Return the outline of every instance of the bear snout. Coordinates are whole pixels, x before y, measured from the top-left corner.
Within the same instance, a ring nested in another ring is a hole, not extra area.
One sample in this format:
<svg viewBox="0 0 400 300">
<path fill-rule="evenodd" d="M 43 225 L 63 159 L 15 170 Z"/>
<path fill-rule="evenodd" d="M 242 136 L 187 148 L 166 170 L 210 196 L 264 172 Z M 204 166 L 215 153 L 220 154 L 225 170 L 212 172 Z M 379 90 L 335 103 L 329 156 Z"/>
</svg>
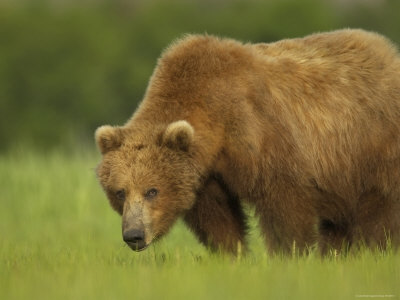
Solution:
<svg viewBox="0 0 400 300">
<path fill-rule="evenodd" d="M 135 251 L 139 251 L 144 250 L 147 246 L 145 240 L 145 234 L 143 229 L 129 229 L 131 230 L 123 231 L 123 239 L 126 244 L 133 250 Z"/>
</svg>

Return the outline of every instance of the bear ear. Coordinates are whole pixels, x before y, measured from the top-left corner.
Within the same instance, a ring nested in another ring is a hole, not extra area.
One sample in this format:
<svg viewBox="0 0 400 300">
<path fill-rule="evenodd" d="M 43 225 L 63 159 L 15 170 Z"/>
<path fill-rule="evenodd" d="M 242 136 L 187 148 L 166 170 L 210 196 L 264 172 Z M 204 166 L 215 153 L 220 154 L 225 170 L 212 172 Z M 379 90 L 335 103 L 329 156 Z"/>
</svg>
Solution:
<svg viewBox="0 0 400 300">
<path fill-rule="evenodd" d="M 107 125 L 105 125 L 98 128 L 95 133 L 95 139 L 98 147 L 101 153 L 104 154 L 112 150 L 114 150 L 118 148 L 122 143 L 123 138 L 122 129 L 119 127 L 115 127 Z"/>
<path fill-rule="evenodd" d="M 186 151 L 188 151 L 190 146 L 192 143 L 194 135 L 194 130 L 192 126 L 188 122 L 184 120 L 174 122 L 170 123 L 165 130 L 162 137 L 162 144 L 172 149 Z"/>
</svg>

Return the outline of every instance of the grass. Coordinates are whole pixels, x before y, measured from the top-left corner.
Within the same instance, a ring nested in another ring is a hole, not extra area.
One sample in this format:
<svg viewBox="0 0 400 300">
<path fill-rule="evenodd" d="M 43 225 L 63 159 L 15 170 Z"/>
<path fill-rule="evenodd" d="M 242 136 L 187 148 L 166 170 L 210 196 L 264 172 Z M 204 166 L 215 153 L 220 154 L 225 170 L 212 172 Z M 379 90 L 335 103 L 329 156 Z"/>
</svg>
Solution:
<svg viewBox="0 0 400 300">
<path fill-rule="evenodd" d="M 267 256 L 259 232 L 253 227 L 250 238 L 251 252 L 246 256 L 236 259 L 219 255 L 211 255 L 198 243 L 182 224 L 178 223 L 167 237 L 144 252 L 135 253 L 123 244 L 121 237 L 120 217 L 111 210 L 95 178 L 94 168 L 100 157 L 90 153 L 69 156 L 57 153 L 43 155 L 20 151 L 16 154 L 0 156 L 0 299 L 236 299 L 355 299 L 369 296 L 400 298 L 400 254 L 365 251 L 353 256 L 321 259 L 316 256 L 284 258 Z"/>
</svg>

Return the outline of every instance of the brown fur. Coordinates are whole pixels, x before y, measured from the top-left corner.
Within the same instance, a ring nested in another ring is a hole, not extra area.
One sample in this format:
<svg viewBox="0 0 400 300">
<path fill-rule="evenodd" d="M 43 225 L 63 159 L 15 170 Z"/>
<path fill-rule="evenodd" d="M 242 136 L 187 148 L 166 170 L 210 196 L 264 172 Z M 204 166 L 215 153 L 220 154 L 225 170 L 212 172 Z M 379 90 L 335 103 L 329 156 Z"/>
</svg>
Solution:
<svg viewBox="0 0 400 300">
<path fill-rule="evenodd" d="M 388 236 L 395 247 L 400 242 L 400 58 L 394 46 L 382 36 L 360 30 L 342 30 L 267 44 L 243 44 L 236 41 L 209 36 L 191 35 L 176 42 L 164 52 L 155 70 L 142 103 L 131 119 L 122 127 L 101 127 L 96 134 L 96 139 L 104 158 L 98 170 L 99 178 L 111 201 L 111 205 L 127 219 L 126 207 L 139 207 L 135 214 L 150 236 L 148 243 L 168 230 L 178 216 L 186 215 L 185 220 L 203 243 L 232 252 L 236 251 L 234 245 L 244 241 L 245 227 L 244 215 L 236 199 L 242 199 L 254 205 L 269 249 L 273 252 L 290 252 L 293 244 L 301 251 L 318 243 L 322 252 L 363 241 L 367 245 L 385 247 Z M 159 189 L 159 196 L 151 201 L 144 200 L 143 192 L 153 186 Z M 116 201 L 114 191 L 123 189 L 128 193 L 124 202 Z"/>
</svg>

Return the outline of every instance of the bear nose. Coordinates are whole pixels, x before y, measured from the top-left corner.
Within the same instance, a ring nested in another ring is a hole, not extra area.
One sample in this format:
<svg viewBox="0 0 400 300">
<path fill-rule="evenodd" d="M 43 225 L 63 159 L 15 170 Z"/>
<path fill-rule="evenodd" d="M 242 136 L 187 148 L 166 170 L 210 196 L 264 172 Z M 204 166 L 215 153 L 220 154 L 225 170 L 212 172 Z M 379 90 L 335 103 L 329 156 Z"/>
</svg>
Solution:
<svg viewBox="0 0 400 300">
<path fill-rule="evenodd" d="M 144 231 L 139 229 L 130 229 L 132 230 L 124 231 L 123 234 L 123 239 L 126 243 L 131 244 L 131 243 L 138 244 L 143 242 L 144 240 Z"/>
</svg>

